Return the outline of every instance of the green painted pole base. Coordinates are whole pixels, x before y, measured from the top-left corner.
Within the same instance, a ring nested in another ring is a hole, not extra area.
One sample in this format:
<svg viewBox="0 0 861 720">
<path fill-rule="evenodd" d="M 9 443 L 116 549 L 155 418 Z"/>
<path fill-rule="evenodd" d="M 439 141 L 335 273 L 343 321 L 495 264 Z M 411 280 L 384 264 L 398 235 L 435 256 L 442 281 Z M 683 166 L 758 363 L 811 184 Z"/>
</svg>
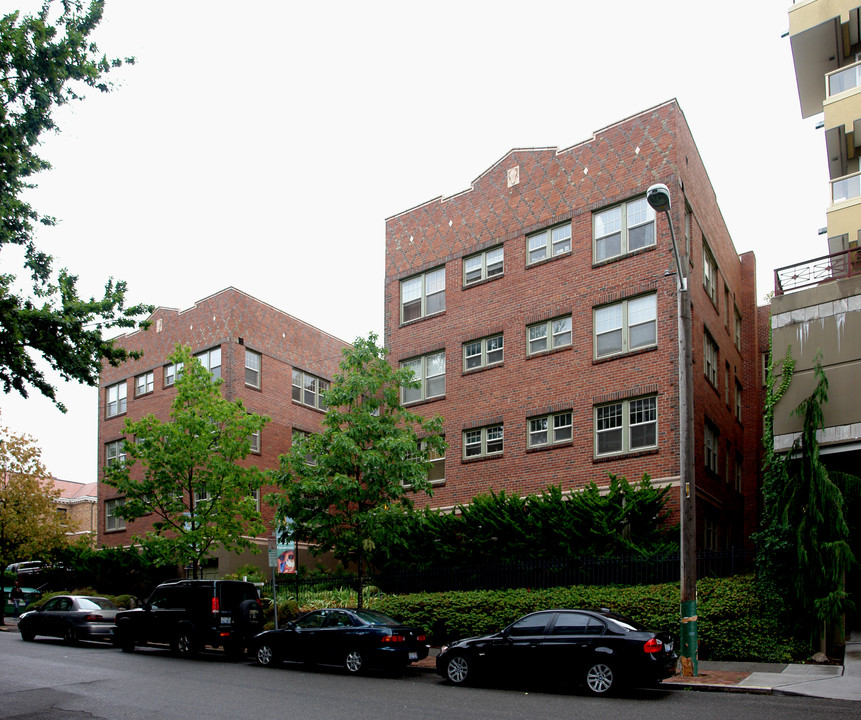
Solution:
<svg viewBox="0 0 861 720">
<path fill-rule="evenodd" d="M 680 652 L 681 672 L 682 676 L 691 677 L 698 677 L 698 669 L 697 620 L 697 614 L 696 600 L 681 602 L 681 645 Z"/>
</svg>

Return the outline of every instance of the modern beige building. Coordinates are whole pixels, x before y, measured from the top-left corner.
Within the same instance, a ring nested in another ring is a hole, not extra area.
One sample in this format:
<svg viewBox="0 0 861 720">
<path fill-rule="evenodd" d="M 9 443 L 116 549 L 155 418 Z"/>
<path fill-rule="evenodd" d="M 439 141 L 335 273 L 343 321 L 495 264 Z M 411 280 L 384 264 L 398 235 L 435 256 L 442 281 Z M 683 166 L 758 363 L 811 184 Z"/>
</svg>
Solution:
<svg viewBox="0 0 861 720">
<path fill-rule="evenodd" d="M 806 0 L 796 3 L 789 9 L 790 36 L 802 117 L 807 118 L 822 113 L 831 191 L 827 214 L 827 246 L 815 257 L 775 271 L 775 295 L 771 305 L 774 357 L 780 360 L 789 346 L 797 363 L 790 388 L 775 410 L 775 449 L 788 451 L 801 428 L 801 419 L 790 412 L 812 391 L 815 359 L 820 356 L 829 384 L 829 401 L 825 408 L 825 427 L 821 434 L 822 452 L 830 467 L 856 473 L 861 469 L 861 405 L 858 401 L 858 390 L 861 386 L 861 218 L 861 24 L 861 0 Z"/>
</svg>

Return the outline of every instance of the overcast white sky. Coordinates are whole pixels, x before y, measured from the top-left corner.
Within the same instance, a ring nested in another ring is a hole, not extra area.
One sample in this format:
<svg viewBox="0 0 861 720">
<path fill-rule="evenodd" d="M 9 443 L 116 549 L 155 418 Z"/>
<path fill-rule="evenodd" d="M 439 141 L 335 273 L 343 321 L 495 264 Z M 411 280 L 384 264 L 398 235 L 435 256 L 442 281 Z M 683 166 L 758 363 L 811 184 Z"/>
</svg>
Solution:
<svg viewBox="0 0 861 720">
<path fill-rule="evenodd" d="M 117 91 L 92 97 L 57 114 L 62 133 L 45 140 L 42 155 L 54 165 L 31 198 L 40 211 L 58 217 L 59 227 L 39 230 L 38 245 L 79 276 L 81 295 L 98 294 L 110 275 L 128 281 L 132 301 L 183 309 L 230 284 L 345 340 L 383 329 L 384 218 L 439 196 L 459 192 L 513 147 L 565 147 L 588 139 L 595 130 L 676 97 L 692 130 L 738 252 L 756 252 L 760 301 L 773 288 L 772 269 L 828 253 L 822 236 L 828 193 L 823 134 L 800 115 L 787 31 L 789 0 L 725 0 L 715 3 L 668 0 L 606 2 L 475 0 L 420 2 L 292 2 L 288 0 L 107 0 L 106 14 L 95 40 L 108 56 L 135 55 L 138 64 L 116 72 Z M 60 382 L 59 396 L 69 409 L 65 416 L 40 396 L 0 395 L 3 424 L 36 437 L 49 471 L 59 478 L 91 483 L 97 476 L 97 390 Z M 39 7 L 33 0 L 3 0 L 0 12 Z M 5 252 L 1 272 L 18 272 Z"/>
</svg>

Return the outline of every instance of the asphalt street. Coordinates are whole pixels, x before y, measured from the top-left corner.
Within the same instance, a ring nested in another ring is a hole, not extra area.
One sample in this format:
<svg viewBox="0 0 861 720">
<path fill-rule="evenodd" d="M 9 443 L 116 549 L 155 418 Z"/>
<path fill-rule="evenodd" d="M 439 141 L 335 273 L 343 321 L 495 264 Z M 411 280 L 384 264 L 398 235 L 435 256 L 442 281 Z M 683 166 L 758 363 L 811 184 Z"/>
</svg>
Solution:
<svg viewBox="0 0 861 720">
<path fill-rule="evenodd" d="M 245 661 L 230 661 L 219 653 L 206 653 L 194 660 L 174 659 L 167 650 L 147 648 L 130 655 L 108 646 L 95 644 L 70 647 L 57 640 L 41 639 L 26 644 L 15 633 L 0 633 L 0 717 L 21 720 L 81 720 L 97 718 L 166 719 L 269 718 L 283 720 L 378 720 L 390 718 L 504 720 L 612 717 L 621 720 L 656 716 L 666 720 L 706 717 L 712 720 L 738 720 L 738 716 L 796 720 L 828 716 L 830 720 L 857 719 L 858 703 L 813 698 L 700 692 L 662 689 L 632 692 L 619 697 L 593 698 L 575 690 L 541 689 L 514 687 L 450 687 L 433 674 L 412 669 L 403 678 L 378 675 L 351 678 L 334 669 L 306 670 L 301 666 L 265 670 Z"/>
</svg>

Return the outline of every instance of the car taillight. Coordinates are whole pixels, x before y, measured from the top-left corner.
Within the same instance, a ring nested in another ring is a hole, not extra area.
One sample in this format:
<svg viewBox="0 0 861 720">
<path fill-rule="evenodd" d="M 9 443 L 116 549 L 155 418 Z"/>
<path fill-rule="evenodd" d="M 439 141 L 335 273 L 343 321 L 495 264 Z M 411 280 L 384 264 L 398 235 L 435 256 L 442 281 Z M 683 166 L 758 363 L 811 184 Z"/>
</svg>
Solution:
<svg viewBox="0 0 861 720">
<path fill-rule="evenodd" d="M 219 601 L 217 597 L 213 597 L 212 600 L 212 605 L 211 609 L 213 614 L 218 612 L 220 608 Z"/>
<path fill-rule="evenodd" d="M 103 620 L 103 616 L 96 614 L 87 614 L 84 619 L 88 622 L 98 622 Z"/>
<path fill-rule="evenodd" d="M 407 638 L 402 635 L 389 635 L 382 637 L 382 642 L 387 643 L 397 643 L 406 642 Z"/>
<path fill-rule="evenodd" d="M 645 643 L 644 648 L 645 653 L 655 653 L 660 652 L 663 648 L 663 644 L 661 640 L 657 638 L 653 638 Z"/>
<path fill-rule="evenodd" d="M 424 634 L 420 634 L 416 638 L 418 642 L 424 642 L 426 641 L 426 637 Z"/>
</svg>

